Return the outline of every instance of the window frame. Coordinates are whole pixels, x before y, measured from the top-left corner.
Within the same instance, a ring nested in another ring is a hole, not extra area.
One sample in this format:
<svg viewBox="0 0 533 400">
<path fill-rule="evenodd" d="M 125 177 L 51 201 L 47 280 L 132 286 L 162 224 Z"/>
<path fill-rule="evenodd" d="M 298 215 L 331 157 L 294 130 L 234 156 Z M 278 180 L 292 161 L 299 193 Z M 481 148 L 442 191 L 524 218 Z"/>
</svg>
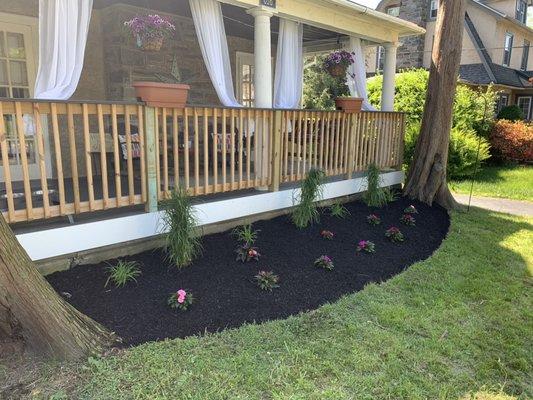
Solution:
<svg viewBox="0 0 533 400">
<path fill-rule="evenodd" d="M 527 15 L 528 5 L 526 0 L 516 0 L 515 19 L 524 24 L 526 24 L 527 20 Z"/>
<path fill-rule="evenodd" d="M 514 34 L 510 32 L 506 31 L 504 41 L 503 56 L 502 65 L 508 67 L 510 67 L 511 63 L 512 53 L 514 38 Z"/>
<path fill-rule="evenodd" d="M 500 93 L 500 94 L 497 101 L 496 110 L 496 114 L 500 112 L 503 108 L 508 106 L 509 104 L 509 100 L 510 96 L 509 93 Z"/>
<path fill-rule="evenodd" d="M 524 113 L 524 119 L 528 121 L 531 120 L 531 115 L 533 99 L 533 96 L 523 95 L 524 96 L 518 95 L 516 101 L 516 105 L 523 111 L 522 107 L 520 105 L 520 100 L 528 100 L 529 104 L 527 113 Z"/>
<path fill-rule="evenodd" d="M 529 52 L 531 43 L 526 39 L 524 39 L 522 56 L 521 61 L 521 70 L 526 71 L 527 71 L 529 59 Z"/>
<path fill-rule="evenodd" d="M 429 5 L 429 18 L 430 20 L 434 20 L 438 17 L 439 0 L 430 0 Z"/>
<path fill-rule="evenodd" d="M 400 13 L 400 4 L 394 4 L 396 5 L 391 5 L 386 8 L 386 13 L 391 16 L 398 17 L 399 17 Z M 397 10 L 397 14 L 394 14 L 390 12 L 392 10 Z"/>
</svg>

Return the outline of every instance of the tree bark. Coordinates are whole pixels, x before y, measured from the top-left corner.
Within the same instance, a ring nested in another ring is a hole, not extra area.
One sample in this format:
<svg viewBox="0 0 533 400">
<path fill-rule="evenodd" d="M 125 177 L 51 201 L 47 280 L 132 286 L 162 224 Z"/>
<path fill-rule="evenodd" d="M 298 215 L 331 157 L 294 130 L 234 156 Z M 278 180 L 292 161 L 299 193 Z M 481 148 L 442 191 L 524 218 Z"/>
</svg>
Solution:
<svg viewBox="0 0 533 400">
<path fill-rule="evenodd" d="M 74 360 L 92 353 L 100 352 L 117 342 L 117 337 L 88 317 L 79 312 L 60 297 L 38 271 L 25 251 L 0 213 L 0 339 L 22 339 L 26 348 L 37 355 L 64 360 Z"/>
<path fill-rule="evenodd" d="M 454 99 L 462 50 L 463 24 L 465 16 L 465 0 L 441 0 L 436 25 L 436 31 L 426 99 L 420 133 L 416 146 L 414 156 L 409 169 L 409 173 L 404 193 L 408 197 L 419 200 L 430 205 L 435 201 L 442 206 L 448 209 L 456 209 L 457 205 L 447 186 L 446 171 Z"/>
</svg>

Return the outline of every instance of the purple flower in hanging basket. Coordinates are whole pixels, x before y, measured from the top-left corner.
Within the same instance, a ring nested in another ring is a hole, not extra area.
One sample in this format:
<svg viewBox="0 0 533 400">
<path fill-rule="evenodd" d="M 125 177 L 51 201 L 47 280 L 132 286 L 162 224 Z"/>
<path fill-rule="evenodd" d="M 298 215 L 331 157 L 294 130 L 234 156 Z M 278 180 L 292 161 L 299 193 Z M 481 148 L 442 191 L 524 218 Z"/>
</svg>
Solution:
<svg viewBox="0 0 533 400">
<path fill-rule="evenodd" d="M 355 53 L 344 50 L 339 50 L 329 54 L 324 61 L 324 68 L 329 71 L 331 68 L 336 66 L 340 66 L 345 69 L 346 69 L 355 62 Z"/>
<path fill-rule="evenodd" d="M 124 22 L 124 26 L 136 37 L 141 40 L 159 38 L 165 38 L 171 35 L 176 30 L 175 26 L 168 18 L 162 17 L 156 14 L 151 15 L 137 16 L 128 21 Z"/>
</svg>

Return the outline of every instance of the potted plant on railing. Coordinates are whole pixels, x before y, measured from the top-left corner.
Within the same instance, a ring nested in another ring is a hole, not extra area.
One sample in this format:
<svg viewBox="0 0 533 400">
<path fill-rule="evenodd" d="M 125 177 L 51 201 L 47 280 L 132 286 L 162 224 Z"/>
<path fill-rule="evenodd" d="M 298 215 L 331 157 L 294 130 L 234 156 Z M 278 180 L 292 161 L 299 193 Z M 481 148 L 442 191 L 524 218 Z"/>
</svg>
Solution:
<svg viewBox="0 0 533 400">
<path fill-rule="evenodd" d="M 137 16 L 123 24 L 136 40 L 136 45 L 144 51 L 151 52 L 160 51 L 165 39 L 170 38 L 173 34 L 175 30 L 174 24 L 167 18 L 155 14 L 151 15 Z M 144 81 L 132 83 L 136 93 L 136 97 L 150 106 L 158 107 L 164 107 L 183 108 L 187 101 L 190 86 L 182 84 L 158 82 L 147 82 Z"/>
<path fill-rule="evenodd" d="M 355 63 L 354 54 L 345 50 L 338 50 L 329 54 L 324 61 L 324 68 L 333 78 L 344 78 L 348 75 L 355 79 L 354 75 L 348 72 L 348 68 Z M 344 111 L 348 113 L 353 113 L 362 111 L 361 110 L 363 98 L 341 96 L 335 98 L 336 109 Z"/>
</svg>

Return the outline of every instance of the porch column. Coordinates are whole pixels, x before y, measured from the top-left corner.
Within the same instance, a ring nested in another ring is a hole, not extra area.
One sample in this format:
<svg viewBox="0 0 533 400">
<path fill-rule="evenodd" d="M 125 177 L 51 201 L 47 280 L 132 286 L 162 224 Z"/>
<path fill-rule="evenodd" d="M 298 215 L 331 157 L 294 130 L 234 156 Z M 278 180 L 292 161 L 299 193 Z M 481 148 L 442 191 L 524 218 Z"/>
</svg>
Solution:
<svg viewBox="0 0 533 400">
<path fill-rule="evenodd" d="M 274 15 L 272 10 L 262 6 L 258 6 L 249 10 L 246 12 L 254 17 L 254 69 L 255 107 L 260 108 L 272 108 L 273 104 L 272 56 L 271 51 L 271 17 Z M 254 160 L 256 176 L 262 180 L 268 178 L 269 162 L 269 138 L 263 139 L 263 124 L 260 118 L 254 129 L 256 147 L 254 153 Z M 268 190 L 267 186 L 259 186 L 257 190 Z"/>
<path fill-rule="evenodd" d="M 381 111 L 393 111 L 394 107 L 395 83 L 396 64 L 398 43 L 388 43 L 384 45 L 384 57 L 383 80 L 381 104 Z"/>
</svg>

